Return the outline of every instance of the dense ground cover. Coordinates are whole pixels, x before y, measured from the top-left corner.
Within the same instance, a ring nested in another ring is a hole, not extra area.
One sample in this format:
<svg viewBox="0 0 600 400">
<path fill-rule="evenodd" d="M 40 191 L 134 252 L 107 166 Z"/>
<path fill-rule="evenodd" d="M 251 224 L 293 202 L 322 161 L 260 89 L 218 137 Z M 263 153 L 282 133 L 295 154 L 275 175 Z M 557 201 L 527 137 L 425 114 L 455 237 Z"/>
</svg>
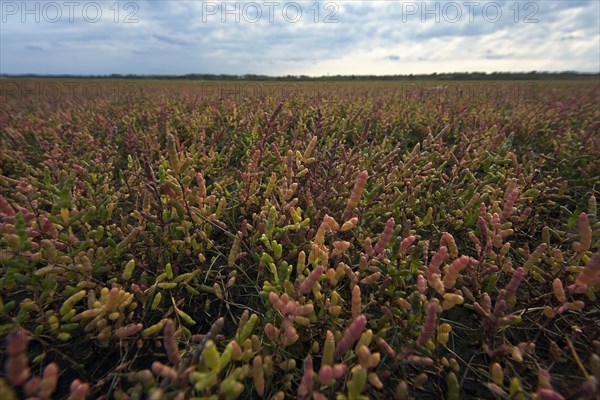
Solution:
<svg viewBox="0 0 600 400">
<path fill-rule="evenodd" d="M 49 398 L 265 398 L 439 398 L 592 399 L 598 396 L 600 380 L 600 229 L 596 199 L 600 186 L 600 85 L 598 80 L 571 81 L 451 82 L 191 82 L 104 80 L 2 80 L 0 133 L 0 323 L 2 370 L 0 390 L 3 399 L 26 397 Z"/>
</svg>

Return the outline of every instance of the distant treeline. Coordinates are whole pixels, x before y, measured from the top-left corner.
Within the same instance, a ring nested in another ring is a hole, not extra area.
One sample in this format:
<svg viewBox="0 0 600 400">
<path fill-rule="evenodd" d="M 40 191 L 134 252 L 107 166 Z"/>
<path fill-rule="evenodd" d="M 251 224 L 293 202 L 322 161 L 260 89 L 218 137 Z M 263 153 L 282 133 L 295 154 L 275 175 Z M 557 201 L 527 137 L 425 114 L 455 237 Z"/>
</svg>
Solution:
<svg viewBox="0 0 600 400">
<path fill-rule="evenodd" d="M 113 79 L 168 80 L 237 81 L 241 80 L 254 81 L 319 81 L 323 80 L 330 81 L 349 81 L 356 80 L 365 81 L 440 80 L 521 80 L 554 79 L 600 78 L 600 73 L 586 73 L 569 71 L 561 72 L 544 72 L 533 71 L 529 72 L 499 72 L 487 73 L 483 72 L 455 73 L 412 74 L 402 75 L 331 75 L 316 77 L 301 75 L 272 76 L 253 74 L 236 75 L 222 74 L 196 74 L 174 75 L 149 75 L 127 74 L 93 75 L 49 75 L 27 74 L 0 74 L 1 78 L 52 78 Z"/>
</svg>

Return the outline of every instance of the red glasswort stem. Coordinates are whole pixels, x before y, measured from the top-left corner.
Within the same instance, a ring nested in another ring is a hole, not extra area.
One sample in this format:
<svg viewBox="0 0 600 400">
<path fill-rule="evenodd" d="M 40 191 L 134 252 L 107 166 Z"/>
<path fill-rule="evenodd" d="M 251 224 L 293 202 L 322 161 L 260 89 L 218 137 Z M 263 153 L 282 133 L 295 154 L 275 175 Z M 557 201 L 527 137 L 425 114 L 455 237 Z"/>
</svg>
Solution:
<svg viewBox="0 0 600 400">
<path fill-rule="evenodd" d="M 334 357 L 338 358 L 345 354 L 349 350 L 353 343 L 359 339 L 363 331 L 366 326 L 367 321 L 365 315 L 361 315 L 354 319 L 351 323 L 346 329 L 342 337 L 335 350 Z"/>
</svg>

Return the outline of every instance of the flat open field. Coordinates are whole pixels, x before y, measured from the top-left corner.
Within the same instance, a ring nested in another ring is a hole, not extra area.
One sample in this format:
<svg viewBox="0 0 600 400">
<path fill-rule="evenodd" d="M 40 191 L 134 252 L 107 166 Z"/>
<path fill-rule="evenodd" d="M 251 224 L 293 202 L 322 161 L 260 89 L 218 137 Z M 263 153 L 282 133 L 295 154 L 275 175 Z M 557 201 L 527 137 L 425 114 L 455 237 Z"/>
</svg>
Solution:
<svg viewBox="0 0 600 400">
<path fill-rule="evenodd" d="M 78 399 L 447 399 L 596 399 L 600 392 L 600 223 L 596 205 L 600 189 L 600 83 L 598 79 L 507 81 L 190 81 L 102 79 L 6 79 L 0 79 L 0 394 L 1 398 Z"/>
</svg>

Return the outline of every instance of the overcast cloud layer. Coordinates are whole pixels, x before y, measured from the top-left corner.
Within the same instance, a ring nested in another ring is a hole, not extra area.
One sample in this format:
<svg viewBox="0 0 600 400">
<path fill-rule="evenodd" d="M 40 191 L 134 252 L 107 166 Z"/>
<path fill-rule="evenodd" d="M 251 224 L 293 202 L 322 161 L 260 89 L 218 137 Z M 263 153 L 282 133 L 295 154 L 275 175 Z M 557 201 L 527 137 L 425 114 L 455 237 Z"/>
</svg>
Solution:
<svg viewBox="0 0 600 400">
<path fill-rule="evenodd" d="M 0 5 L 0 72 L 10 74 L 28 73 L 47 74 L 183 74 L 192 73 L 289 75 L 394 74 L 471 71 L 600 71 L 600 4 L 598 0 L 576 1 L 368 1 L 267 1 L 245 2 L 179 1 L 2 1 Z"/>
</svg>

